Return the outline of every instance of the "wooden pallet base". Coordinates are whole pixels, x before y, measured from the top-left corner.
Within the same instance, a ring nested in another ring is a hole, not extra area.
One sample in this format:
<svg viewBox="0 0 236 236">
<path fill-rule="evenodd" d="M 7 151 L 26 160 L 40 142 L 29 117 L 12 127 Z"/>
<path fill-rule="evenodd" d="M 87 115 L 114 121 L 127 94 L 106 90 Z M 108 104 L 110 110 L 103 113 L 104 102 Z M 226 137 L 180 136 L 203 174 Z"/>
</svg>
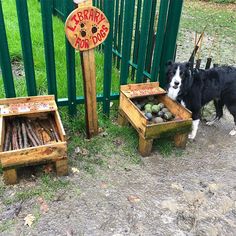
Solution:
<svg viewBox="0 0 236 236">
<path fill-rule="evenodd" d="M 148 139 L 143 136 L 143 134 L 139 133 L 139 144 L 138 149 L 140 154 L 144 157 L 146 157 L 150 155 L 152 150 L 153 140 L 155 139 Z M 175 146 L 181 148 L 185 148 L 187 143 L 188 135 L 188 133 L 178 133 L 174 135 L 174 140 Z M 118 116 L 118 121 L 117 121 L 119 125 L 124 126 L 128 124 L 129 122 L 124 113 L 122 110 L 120 110 Z M 158 138 L 157 136 L 156 138 Z"/>
<path fill-rule="evenodd" d="M 3 170 L 3 177 L 5 184 L 10 185 L 16 184 L 18 181 L 17 172 L 17 168 L 11 168 L 13 169 L 9 169 Z M 68 161 L 67 159 L 63 159 L 55 162 L 55 167 L 57 176 L 64 176 L 68 175 Z"/>
</svg>

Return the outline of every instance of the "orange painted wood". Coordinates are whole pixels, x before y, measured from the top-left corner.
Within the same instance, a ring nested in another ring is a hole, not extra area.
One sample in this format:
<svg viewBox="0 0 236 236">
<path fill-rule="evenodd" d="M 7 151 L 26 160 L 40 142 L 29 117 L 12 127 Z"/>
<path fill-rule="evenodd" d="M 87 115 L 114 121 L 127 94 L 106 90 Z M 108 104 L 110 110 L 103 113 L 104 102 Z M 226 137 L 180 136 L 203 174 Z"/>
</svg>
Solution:
<svg viewBox="0 0 236 236">
<path fill-rule="evenodd" d="M 105 41 L 109 33 L 110 26 L 108 21 L 104 13 L 99 9 L 90 5 L 90 0 L 88 3 L 84 2 L 84 5 L 80 4 L 78 8 L 73 11 L 68 17 L 66 21 L 65 28 L 66 35 L 70 43 L 76 50 L 81 51 L 85 51 L 96 47 Z"/>
</svg>

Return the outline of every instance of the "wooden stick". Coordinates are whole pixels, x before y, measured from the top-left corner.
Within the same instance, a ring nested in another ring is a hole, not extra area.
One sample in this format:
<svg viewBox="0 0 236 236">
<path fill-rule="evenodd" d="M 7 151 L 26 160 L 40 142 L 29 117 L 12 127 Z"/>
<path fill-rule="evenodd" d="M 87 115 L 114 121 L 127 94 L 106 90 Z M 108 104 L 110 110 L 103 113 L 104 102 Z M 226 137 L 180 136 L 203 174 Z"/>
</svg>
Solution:
<svg viewBox="0 0 236 236">
<path fill-rule="evenodd" d="M 10 149 L 11 143 L 11 139 L 10 141 L 11 137 L 10 138 L 11 134 L 10 136 L 11 131 L 11 127 L 9 123 L 7 123 L 7 128 L 5 138 L 4 149 L 2 150 L 7 151 Z"/>
<path fill-rule="evenodd" d="M 53 140 L 54 142 L 55 138 L 52 134 L 49 128 L 46 127 L 45 124 L 43 124 L 42 120 L 37 122 L 39 123 L 39 124 L 48 135 L 50 136 L 52 142 Z"/>
<path fill-rule="evenodd" d="M 23 141 L 23 147 L 26 148 L 28 147 L 28 143 L 27 136 L 26 126 L 23 120 L 22 119 L 21 125 L 22 129 Z"/>
<path fill-rule="evenodd" d="M 56 142 L 58 142 L 60 140 L 58 135 L 55 129 L 55 127 L 53 123 L 51 116 L 49 119 L 49 124 L 50 122 L 51 129 L 50 129 L 54 136 L 55 136 Z"/>
<path fill-rule="evenodd" d="M 36 142 L 38 145 L 42 145 L 43 144 L 39 138 L 36 133 L 33 129 L 30 123 L 31 123 L 31 122 L 27 120 L 26 122 L 28 130 L 33 138 Z"/>
<path fill-rule="evenodd" d="M 16 120 L 16 126 L 17 132 L 17 136 L 19 143 L 19 148 L 22 149 L 23 147 L 22 133 L 21 128 L 20 121 L 18 120 Z"/>
<path fill-rule="evenodd" d="M 15 125 L 13 125 L 12 132 L 12 146 L 13 150 L 15 150 L 19 149 L 19 145 L 17 139 L 17 129 Z"/>
<path fill-rule="evenodd" d="M 38 146 L 38 144 L 35 140 L 30 131 L 28 126 L 27 125 L 25 126 L 27 135 L 32 144 L 32 146 Z"/>
</svg>

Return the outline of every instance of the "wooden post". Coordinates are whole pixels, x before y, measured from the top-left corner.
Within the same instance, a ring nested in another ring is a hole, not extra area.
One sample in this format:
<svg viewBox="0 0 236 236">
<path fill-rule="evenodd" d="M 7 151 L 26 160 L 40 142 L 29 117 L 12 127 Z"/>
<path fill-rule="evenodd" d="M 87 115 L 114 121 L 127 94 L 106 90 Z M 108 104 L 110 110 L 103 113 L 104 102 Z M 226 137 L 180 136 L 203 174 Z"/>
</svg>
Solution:
<svg viewBox="0 0 236 236">
<path fill-rule="evenodd" d="M 142 136 L 144 135 L 139 134 L 139 147 L 138 147 L 140 154 L 144 157 L 149 156 L 151 152 L 153 143 L 153 139 L 146 139 Z"/>
<path fill-rule="evenodd" d="M 176 147 L 185 148 L 187 143 L 188 135 L 188 133 L 183 133 L 181 134 L 176 134 L 174 137 L 174 142 Z"/>
<path fill-rule="evenodd" d="M 96 72 L 95 61 L 94 48 L 101 44 L 107 37 L 109 32 L 109 23 L 106 17 L 103 12 L 96 8 L 92 6 L 92 0 L 74 0 L 75 3 L 78 4 L 78 8 L 71 13 L 68 17 L 65 25 L 65 29 L 66 35 L 68 39 L 71 44 L 75 49 L 80 51 L 82 69 L 83 73 L 84 89 L 85 102 L 86 122 L 86 129 L 87 137 L 90 138 L 98 134 L 98 117 L 97 113 L 96 92 Z"/>
<path fill-rule="evenodd" d="M 17 182 L 17 173 L 16 169 L 11 169 L 7 170 L 4 170 L 3 173 L 3 177 L 5 184 L 10 184 L 8 185 L 12 184 L 16 184 Z"/>
</svg>

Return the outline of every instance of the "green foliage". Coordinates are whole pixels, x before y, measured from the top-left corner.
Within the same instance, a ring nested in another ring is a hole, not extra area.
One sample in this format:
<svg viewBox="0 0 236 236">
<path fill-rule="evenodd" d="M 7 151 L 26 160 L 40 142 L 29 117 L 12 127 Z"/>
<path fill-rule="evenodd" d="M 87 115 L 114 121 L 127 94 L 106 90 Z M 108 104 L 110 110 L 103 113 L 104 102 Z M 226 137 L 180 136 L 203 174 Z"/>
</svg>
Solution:
<svg viewBox="0 0 236 236">
<path fill-rule="evenodd" d="M 37 88 L 39 95 L 47 94 L 46 66 L 45 62 L 44 47 L 41 12 L 40 5 L 38 0 L 28 0 L 27 2 L 28 6 L 30 25 L 32 43 L 33 55 Z M 53 17 L 54 45 L 57 83 L 58 95 L 59 98 L 67 98 L 67 83 L 66 60 L 65 38 L 64 23 L 57 17 Z M 12 61 L 17 60 L 17 65 L 15 69 L 13 65 L 13 70 L 17 70 L 19 67 L 23 68 L 21 44 L 17 17 L 15 0 L 8 0 L 6 1 L 2 1 L 4 17 L 6 27 L 9 49 Z M 102 53 L 98 51 L 95 51 L 96 65 L 97 94 L 102 93 L 103 89 L 104 67 L 104 57 Z M 77 84 L 76 89 L 77 96 L 83 96 L 83 90 L 82 71 L 80 65 L 80 56 L 78 52 L 76 55 L 76 80 Z M 27 95 L 25 79 L 24 76 L 20 77 L 14 77 L 14 80 L 17 96 L 25 96 Z M 112 70 L 112 92 L 119 92 L 119 73 L 114 67 Z M 0 72 L 0 98 L 5 96 L 2 77 Z"/>
</svg>

